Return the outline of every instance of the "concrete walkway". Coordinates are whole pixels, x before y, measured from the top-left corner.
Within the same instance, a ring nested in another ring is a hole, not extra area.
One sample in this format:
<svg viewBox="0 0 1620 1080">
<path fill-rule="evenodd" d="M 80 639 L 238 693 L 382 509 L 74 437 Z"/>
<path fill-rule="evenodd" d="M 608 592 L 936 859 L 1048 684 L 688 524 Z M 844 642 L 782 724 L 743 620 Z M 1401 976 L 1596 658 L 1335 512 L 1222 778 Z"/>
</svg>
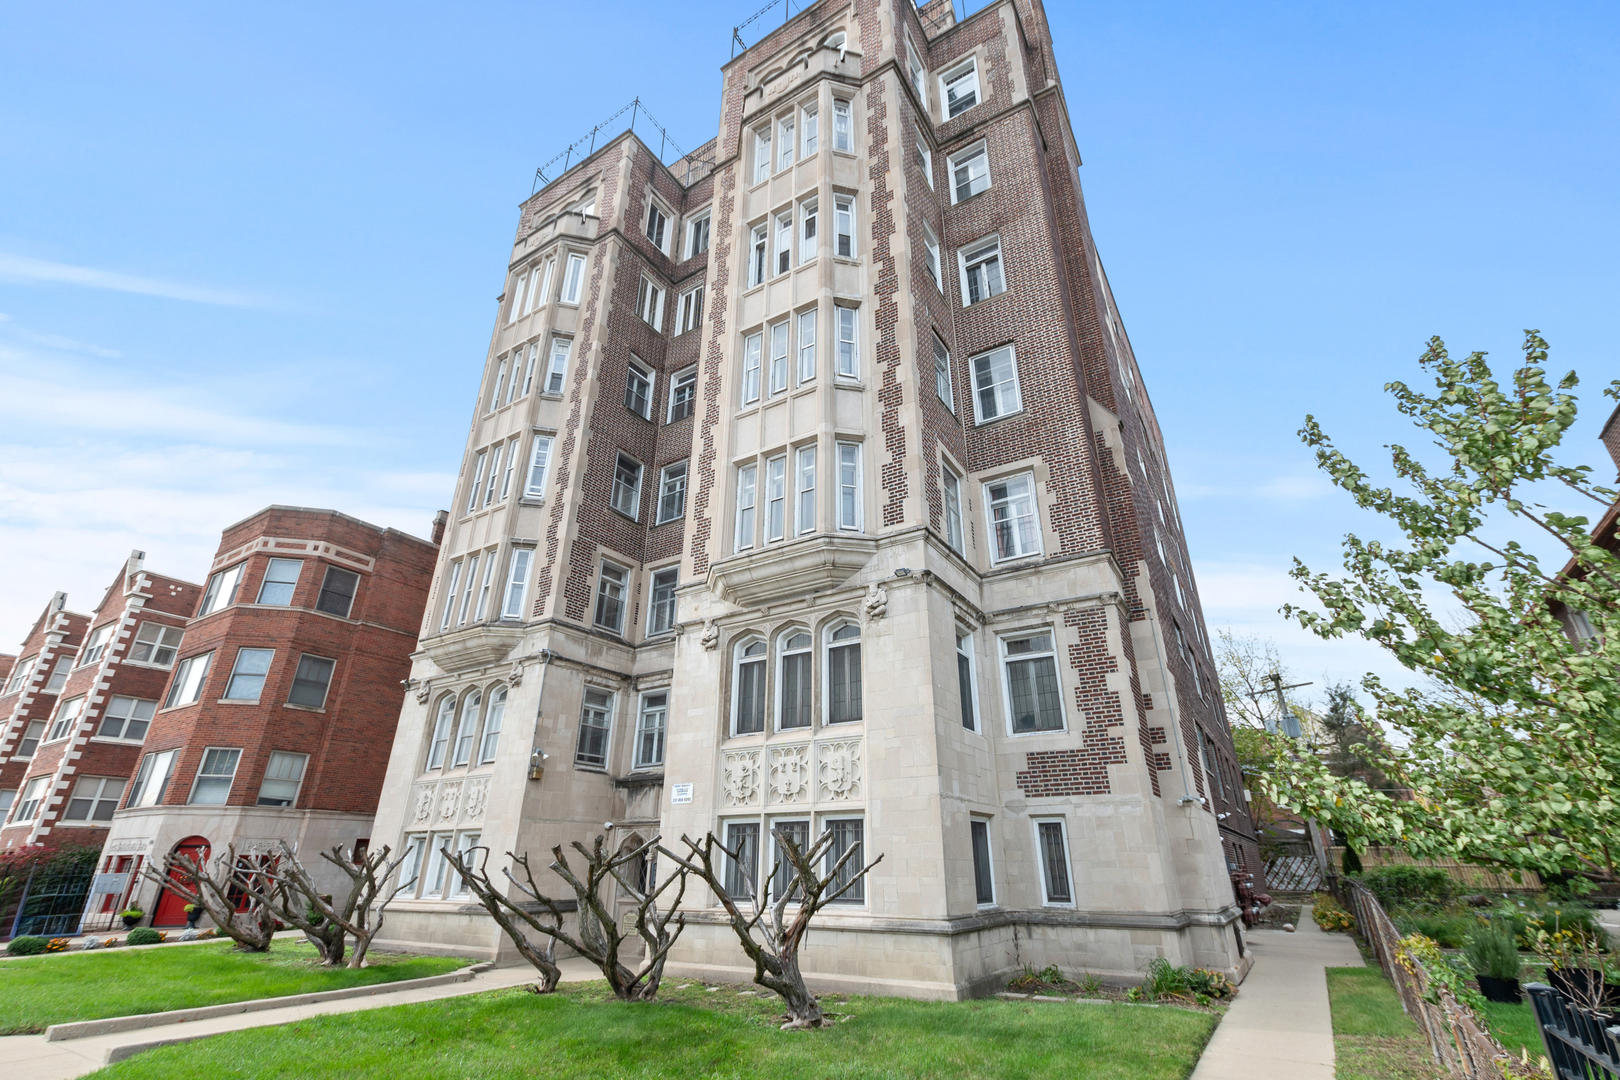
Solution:
<svg viewBox="0 0 1620 1080">
<path fill-rule="evenodd" d="M 313 1017 L 437 1000 L 534 983 L 538 974 L 527 963 L 482 972 L 465 982 L 257 1012 L 237 1014 L 68 1041 L 46 1042 L 43 1034 L 0 1037 L 0 1054 L 6 1080 L 70 1080 L 154 1046 L 197 1039 L 225 1032 L 292 1023 Z M 578 957 L 560 961 L 564 982 L 588 981 L 602 978 L 600 970 Z"/>
<path fill-rule="evenodd" d="M 1255 963 L 1227 1014 L 1219 1024 L 1190 1080 L 1333 1080 L 1335 1073 L 1331 1016 L 1324 968 L 1364 965 L 1355 943 L 1347 935 L 1323 933 L 1313 922 L 1306 907 L 1296 933 L 1257 929 L 1246 935 Z"/>
</svg>

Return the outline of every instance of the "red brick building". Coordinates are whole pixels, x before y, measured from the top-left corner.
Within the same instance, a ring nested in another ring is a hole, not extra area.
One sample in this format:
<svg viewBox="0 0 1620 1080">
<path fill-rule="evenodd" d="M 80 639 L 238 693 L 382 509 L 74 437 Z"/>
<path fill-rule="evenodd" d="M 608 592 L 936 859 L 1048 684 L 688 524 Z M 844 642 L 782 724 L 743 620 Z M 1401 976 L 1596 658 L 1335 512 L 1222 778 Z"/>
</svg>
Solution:
<svg viewBox="0 0 1620 1080">
<path fill-rule="evenodd" d="M 193 852 L 267 851 L 283 839 L 293 842 L 319 871 L 318 851 L 367 843 L 435 559 L 437 544 L 328 510 L 272 506 L 226 529 L 204 587 L 190 591 L 185 635 L 156 708 L 104 849 L 103 875 L 86 913 L 111 912 L 133 895 L 157 926 L 183 923 L 180 901 L 133 877 L 142 860 L 158 860 L 177 847 Z"/>
<path fill-rule="evenodd" d="M 31 762 L 45 733 L 91 617 L 65 610 L 66 593 L 57 592 L 29 631 L 18 654 L 7 658 L 5 681 L 0 683 L 0 822 L 9 823 L 16 809 L 17 798 L 36 771 Z M 29 829 L 0 829 L 0 847 L 13 846 L 26 839 Z"/>
</svg>

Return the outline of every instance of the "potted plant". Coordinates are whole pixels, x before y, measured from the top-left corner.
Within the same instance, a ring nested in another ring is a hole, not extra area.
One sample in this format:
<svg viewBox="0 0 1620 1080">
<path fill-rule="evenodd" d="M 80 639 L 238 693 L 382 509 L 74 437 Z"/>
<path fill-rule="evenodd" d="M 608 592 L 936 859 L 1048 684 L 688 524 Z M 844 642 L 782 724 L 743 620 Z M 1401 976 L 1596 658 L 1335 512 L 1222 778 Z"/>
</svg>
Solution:
<svg viewBox="0 0 1620 1080">
<path fill-rule="evenodd" d="M 1521 961 L 1513 935 L 1493 923 L 1476 931 L 1468 937 L 1463 951 L 1466 959 L 1475 974 L 1481 991 L 1489 1002 L 1518 1003 L 1521 999 L 1519 984 Z"/>
<path fill-rule="evenodd" d="M 119 913 L 119 916 L 123 924 L 126 929 L 133 928 L 144 916 L 144 910 L 132 907 Z"/>
<path fill-rule="evenodd" d="M 187 904 L 184 908 L 187 927 L 194 929 L 204 912 L 203 908 L 197 904 Z"/>
</svg>

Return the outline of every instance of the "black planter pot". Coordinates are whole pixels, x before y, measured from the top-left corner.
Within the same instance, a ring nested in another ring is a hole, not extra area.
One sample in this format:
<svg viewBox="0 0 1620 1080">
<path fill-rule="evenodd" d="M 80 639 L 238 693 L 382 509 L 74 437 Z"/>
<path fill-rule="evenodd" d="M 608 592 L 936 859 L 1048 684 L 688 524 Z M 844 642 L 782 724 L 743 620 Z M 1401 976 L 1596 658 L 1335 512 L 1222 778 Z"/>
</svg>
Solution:
<svg viewBox="0 0 1620 1080">
<path fill-rule="evenodd" d="M 141 916 L 121 916 L 122 923 L 126 929 L 134 928 L 140 921 Z"/>
<path fill-rule="evenodd" d="M 186 914 L 186 924 L 188 928 L 195 929 L 203 913 L 201 909 Z"/>
<path fill-rule="evenodd" d="M 1477 979 L 1480 990 L 1488 1001 L 1514 1004 L 1521 1002 L 1521 996 L 1518 978 L 1502 979 L 1481 975 Z"/>
</svg>

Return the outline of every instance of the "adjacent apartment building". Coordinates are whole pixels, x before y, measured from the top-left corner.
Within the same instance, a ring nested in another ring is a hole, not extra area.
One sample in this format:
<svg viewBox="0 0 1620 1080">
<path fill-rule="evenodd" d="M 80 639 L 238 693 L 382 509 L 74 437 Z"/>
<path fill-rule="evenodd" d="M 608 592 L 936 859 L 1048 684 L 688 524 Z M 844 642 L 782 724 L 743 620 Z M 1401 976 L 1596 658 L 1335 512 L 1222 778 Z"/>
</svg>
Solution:
<svg viewBox="0 0 1620 1080">
<path fill-rule="evenodd" d="M 957 22 L 948 0 L 813 3 L 723 67 L 717 138 L 668 167 L 633 133 L 608 141 L 522 203 L 453 503 L 372 837 L 410 852 L 386 931 L 397 943 L 495 955 L 501 934 L 447 872 L 444 853 L 479 846 L 536 855 L 614 824 L 618 838 L 721 834 L 756 879 L 774 868 L 773 828 L 804 838 L 827 831 L 883 861 L 812 936 L 803 963 L 818 985 L 946 998 L 982 993 L 1028 963 L 1132 979 L 1152 956 L 1239 973 L 1248 967 L 1231 878 L 1259 866 L 1157 419 L 1087 224 L 1075 138 L 1039 0 L 999 0 Z M 708 896 L 687 894 L 696 907 L 670 970 L 746 978 L 744 959 Z"/>
</svg>

